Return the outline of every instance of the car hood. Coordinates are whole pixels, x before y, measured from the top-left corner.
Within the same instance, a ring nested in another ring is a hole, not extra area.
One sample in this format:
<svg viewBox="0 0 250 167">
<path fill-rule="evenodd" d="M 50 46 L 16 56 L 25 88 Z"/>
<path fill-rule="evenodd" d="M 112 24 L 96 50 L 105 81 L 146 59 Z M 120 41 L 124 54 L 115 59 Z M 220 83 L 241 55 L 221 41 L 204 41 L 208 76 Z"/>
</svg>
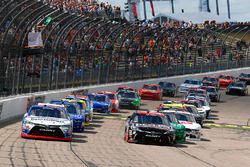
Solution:
<svg viewBox="0 0 250 167">
<path fill-rule="evenodd" d="M 120 98 L 120 101 L 128 101 L 132 102 L 136 100 L 136 98 Z"/>
<path fill-rule="evenodd" d="M 71 119 L 75 120 L 78 119 L 83 119 L 83 115 L 71 114 L 69 114 Z"/>
<path fill-rule="evenodd" d="M 60 126 L 65 125 L 69 125 L 71 124 L 70 120 L 61 118 L 44 117 L 37 116 L 33 117 L 35 116 L 30 116 L 32 117 L 26 117 L 25 120 L 32 123 L 36 124 L 51 125 L 55 125 Z"/>
<path fill-rule="evenodd" d="M 238 89 L 242 90 L 243 88 L 242 87 L 230 86 L 229 89 Z"/>
<path fill-rule="evenodd" d="M 164 125 L 152 124 L 139 124 L 135 123 L 134 126 L 138 128 L 143 128 L 158 129 L 167 130 L 171 130 L 171 126 Z"/>
<path fill-rule="evenodd" d="M 101 102 L 93 101 L 93 105 L 94 107 L 101 106 L 109 105 L 111 103 L 107 102 Z"/>
<path fill-rule="evenodd" d="M 198 123 L 192 122 L 182 121 L 178 121 L 183 125 L 184 125 L 186 129 L 200 130 L 201 128 L 201 127 Z"/>
<path fill-rule="evenodd" d="M 203 106 L 203 109 L 206 111 L 208 111 L 212 109 L 208 106 Z"/>
</svg>

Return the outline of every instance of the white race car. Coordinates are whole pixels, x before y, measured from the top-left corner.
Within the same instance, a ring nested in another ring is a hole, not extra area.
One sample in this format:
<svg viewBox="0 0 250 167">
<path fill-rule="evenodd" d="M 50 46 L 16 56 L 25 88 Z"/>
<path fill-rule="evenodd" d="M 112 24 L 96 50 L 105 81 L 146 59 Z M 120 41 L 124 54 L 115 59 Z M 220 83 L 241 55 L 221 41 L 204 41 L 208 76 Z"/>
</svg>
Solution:
<svg viewBox="0 0 250 167">
<path fill-rule="evenodd" d="M 22 122 L 22 128 L 21 137 L 26 138 L 43 139 L 54 140 L 71 141 L 72 139 L 73 122 L 71 120 L 67 112 L 66 108 L 62 105 L 58 105 L 42 103 L 37 104 L 39 105 L 35 105 L 31 106 L 27 113 L 24 116 Z"/>
<path fill-rule="evenodd" d="M 202 81 L 195 79 L 188 79 L 184 81 L 184 83 L 179 86 L 179 92 L 182 93 L 186 93 L 190 90 L 188 89 L 196 88 L 200 88 L 202 85 Z"/>
<path fill-rule="evenodd" d="M 184 125 L 186 129 L 186 133 L 187 137 L 191 138 L 200 139 L 201 135 L 201 125 L 197 123 L 196 122 L 194 117 L 191 113 L 180 111 L 179 111 L 175 112 L 175 114 L 177 119 L 180 123 L 180 124 Z"/>
</svg>

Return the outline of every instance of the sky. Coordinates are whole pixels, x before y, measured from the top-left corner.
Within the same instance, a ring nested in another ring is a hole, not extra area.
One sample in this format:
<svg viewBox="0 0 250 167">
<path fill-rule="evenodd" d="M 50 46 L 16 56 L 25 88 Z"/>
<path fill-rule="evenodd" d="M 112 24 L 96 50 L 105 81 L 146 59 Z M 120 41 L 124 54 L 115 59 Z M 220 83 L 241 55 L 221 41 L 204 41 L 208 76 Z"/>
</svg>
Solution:
<svg viewBox="0 0 250 167">
<path fill-rule="evenodd" d="M 250 21 L 250 0 L 230 0 L 231 12 L 231 20 L 234 21 Z M 199 13 L 199 4 L 200 0 L 175 0 L 175 13 L 181 13 L 181 9 L 184 9 L 185 13 Z M 161 2 L 155 1 L 154 4 L 155 11 L 156 15 L 160 13 L 166 14 L 170 14 L 171 12 L 171 6 L 170 2 L 166 1 L 167 2 Z M 227 0 L 217 0 L 219 1 L 219 5 L 220 15 L 223 17 L 227 17 Z M 122 7 L 123 10 L 124 6 L 124 3 L 128 0 L 98 0 L 101 1 L 108 2 L 113 5 L 118 5 Z M 210 5 L 211 13 L 215 15 L 216 13 L 216 0 L 210 0 Z M 147 2 L 147 13 L 148 19 L 152 18 L 151 10 L 149 2 Z M 144 16 L 143 13 L 142 2 L 139 9 L 140 11 L 139 13 L 143 20 Z"/>
</svg>

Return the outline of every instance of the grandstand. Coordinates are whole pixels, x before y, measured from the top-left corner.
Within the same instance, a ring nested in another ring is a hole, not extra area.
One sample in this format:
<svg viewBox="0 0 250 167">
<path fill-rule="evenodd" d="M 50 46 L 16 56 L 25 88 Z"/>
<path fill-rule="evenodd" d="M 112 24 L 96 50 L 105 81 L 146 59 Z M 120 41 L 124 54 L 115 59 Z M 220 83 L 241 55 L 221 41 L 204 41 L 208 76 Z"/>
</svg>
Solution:
<svg viewBox="0 0 250 167">
<path fill-rule="evenodd" d="M 160 23 L 149 21 L 138 21 L 131 23 L 120 17 L 120 8 L 106 3 L 98 3 L 94 1 L 83 1 L 79 4 L 77 0 L 66 1 L 69 3 L 63 3 L 59 0 L 11 0 L 1 0 L 0 6 L 0 95 L 5 96 L 17 94 L 89 85 L 142 79 L 147 78 L 168 76 L 240 67 L 249 65 L 249 42 L 250 26 L 246 24 L 213 23 L 208 22 L 201 25 L 173 20 Z"/>
</svg>

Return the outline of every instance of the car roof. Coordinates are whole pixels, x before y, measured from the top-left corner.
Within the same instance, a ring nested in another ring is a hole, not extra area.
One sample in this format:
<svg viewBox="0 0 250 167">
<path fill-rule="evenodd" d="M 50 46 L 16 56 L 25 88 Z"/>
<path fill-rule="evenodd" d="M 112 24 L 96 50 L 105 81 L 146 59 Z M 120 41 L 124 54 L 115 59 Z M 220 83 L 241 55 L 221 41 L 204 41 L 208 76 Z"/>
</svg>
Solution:
<svg viewBox="0 0 250 167">
<path fill-rule="evenodd" d="M 175 113 L 177 111 L 175 110 L 160 110 L 159 113 Z"/>
<path fill-rule="evenodd" d="M 137 114 L 146 115 L 159 116 L 166 116 L 162 113 L 149 111 L 136 111 L 135 113 Z"/>
<path fill-rule="evenodd" d="M 97 94 L 116 94 L 116 92 L 112 91 L 99 91 L 101 92 L 97 92 Z"/>
<path fill-rule="evenodd" d="M 193 115 L 191 113 L 184 111 L 177 111 L 175 113 L 180 114 Z"/>
<path fill-rule="evenodd" d="M 142 86 L 160 86 L 157 84 L 145 84 Z"/>
</svg>

